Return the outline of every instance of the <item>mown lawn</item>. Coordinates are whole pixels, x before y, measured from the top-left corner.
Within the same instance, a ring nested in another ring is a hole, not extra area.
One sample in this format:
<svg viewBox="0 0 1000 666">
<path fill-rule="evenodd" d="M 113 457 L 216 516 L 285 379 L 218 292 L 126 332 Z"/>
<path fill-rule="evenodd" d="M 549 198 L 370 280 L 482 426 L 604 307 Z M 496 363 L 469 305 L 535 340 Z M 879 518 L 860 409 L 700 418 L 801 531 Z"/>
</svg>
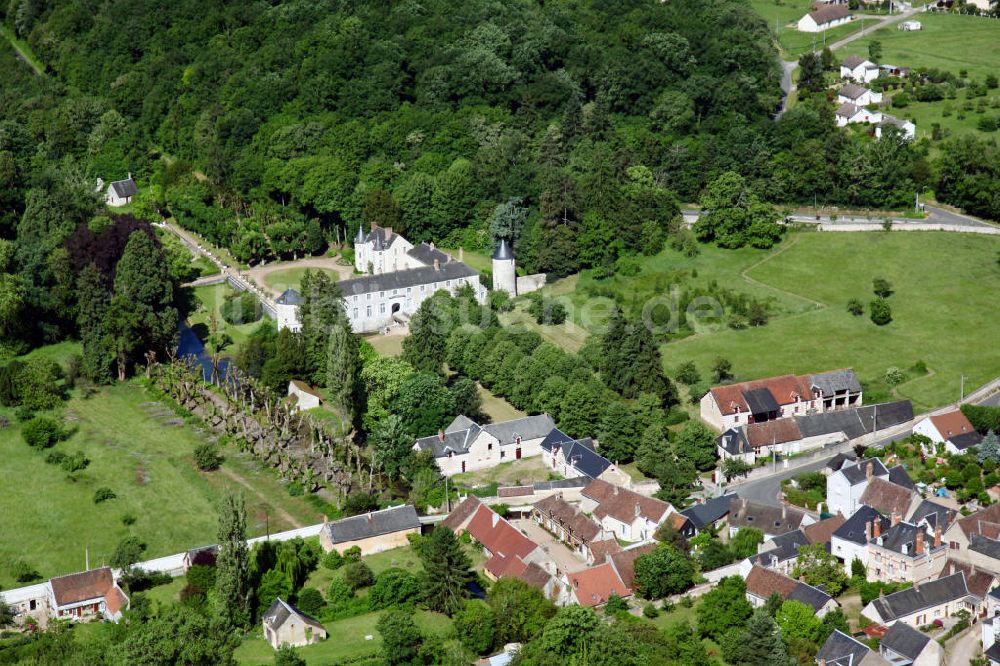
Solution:
<svg viewBox="0 0 1000 666">
<path fill-rule="evenodd" d="M 222 448 L 226 459 L 222 469 L 211 473 L 199 472 L 191 458 L 194 447 L 205 441 L 205 434 L 176 416 L 167 406 L 155 402 L 145 389 L 130 383 L 103 388 L 91 398 L 73 397 L 64 407 L 68 425 L 75 429 L 71 437 L 51 449 L 71 453 L 82 451 L 91 462 L 87 468 L 71 477 L 58 466 L 45 463 L 46 452 L 33 450 L 25 444 L 11 409 L 0 410 L 12 424 L 0 430 L 0 488 L 0 515 L 3 519 L 0 543 L 0 585 L 9 588 L 18 584 L 10 578 L 7 564 L 11 558 L 22 558 L 45 578 L 83 570 L 88 549 L 91 567 L 108 562 L 119 539 L 133 533 L 147 544 L 146 559 L 216 542 L 217 505 L 222 494 L 229 489 L 242 491 L 247 501 L 248 527 L 251 536 L 319 522 L 322 517 L 300 498 L 291 497 L 271 472 L 229 446 Z M 98 487 L 109 487 L 118 497 L 97 505 L 92 500 Z M 130 514 L 137 520 L 130 528 L 123 525 L 122 517 Z"/>
<path fill-rule="evenodd" d="M 376 628 L 381 613 L 370 613 L 325 624 L 329 638 L 318 643 L 297 649 L 297 653 L 309 664 L 329 664 L 348 659 L 359 659 L 377 654 L 381 646 L 381 637 Z M 275 652 L 259 633 L 244 641 L 234 654 L 239 664 L 273 664 Z M 418 610 L 413 613 L 413 619 L 425 635 L 432 634 L 443 636 L 453 632 L 452 622 L 447 616 L 424 610 Z"/>
<path fill-rule="evenodd" d="M 516 419 L 524 417 L 526 413 L 514 407 L 506 400 L 493 394 L 486 388 L 479 386 L 479 392 L 482 399 L 482 411 L 495 423 Z"/>
<path fill-rule="evenodd" d="M 967 387 L 976 387 L 1000 375 L 1000 352 L 995 332 L 1000 324 L 1000 269 L 996 261 L 1000 238 L 936 232 L 865 233 L 802 233 L 785 240 L 779 253 L 748 271 L 748 276 L 766 286 L 819 301 L 823 306 L 776 318 L 763 327 L 740 331 L 722 329 L 664 345 L 663 351 L 668 367 L 686 359 L 694 360 L 706 376 L 713 359 L 721 355 L 731 360 L 738 378 L 745 379 L 788 373 L 806 373 L 841 367 L 854 367 L 863 382 L 881 379 L 888 367 L 909 368 L 922 359 L 930 372 L 898 387 L 898 396 L 912 399 L 917 409 L 940 405 L 958 399 L 960 376 L 964 373 Z M 855 296 L 867 304 L 872 299 L 871 280 L 880 276 L 890 280 L 896 292 L 888 299 L 893 311 L 893 323 L 878 328 L 866 316 L 854 317 L 846 311 L 847 300 Z"/>
<path fill-rule="evenodd" d="M 836 42 L 863 29 L 862 19 L 856 18 L 849 23 L 818 33 L 800 32 L 796 26 L 786 27 L 779 32 L 779 41 L 783 51 L 785 59 L 796 59 L 803 54 L 813 50 L 819 51 L 823 49 L 825 45 L 831 45 Z M 870 26 L 874 24 L 874 19 L 864 19 L 864 25 Z M 809 10 L 805 10 L 796 17 L 795 21 L 802 17 Z M 837 58 L 843 58 L 842 52 L 837 50 Z"/>
<path fill-rule="evenodd" d="M 837 58 L 842 59 L 850 55 L 868 56 L 868 44 L 872 41 L 882 42 L 882 63 L 914 68 L 923 67 L 937 68 L 958 74 L 963 69 L 967 70 L 970 77 L 981 82 L 988 73 L 1000 74 L 1000 20 L 940 13 L 921 13 L 914 17 L 922 23 L 922 30 L 906 32 L 898 30 L 895 25 L 874 32 L 847 45 L 836 52 Z"/>
<path fill-rule="evenodd" d="M 233 325 L 226 322 L 222 316 L 221 309 L 226 297 L 236 293 L 227 283 L 223 283 L 193 288 L 199 304 L 196 310 L 189 315 L 189 322 L 201 338 L 209 329 L 211 312 L 215 313 L 217 326 L 228 333 L 233 341 L 233 345 L 223 353 L 225 354 L 233 353 L 239 345 L 245 341 L 267 315 L 262 315 L 261 319 L 255 322 L 241 325 Z"/>
<path fill-rule="evenodd" d="M 281 292 L 291 288 L 299 291 L 302 278 L 307 270 L 326 273 L 329 278 L 335 282 L 339 280 L 339 274 L 337 271 L 321 268 L 313 268 L 298 267 L 279 270 L 269 273 L 265 276 L 264 280 L 268 286 Z"/>
</svg>

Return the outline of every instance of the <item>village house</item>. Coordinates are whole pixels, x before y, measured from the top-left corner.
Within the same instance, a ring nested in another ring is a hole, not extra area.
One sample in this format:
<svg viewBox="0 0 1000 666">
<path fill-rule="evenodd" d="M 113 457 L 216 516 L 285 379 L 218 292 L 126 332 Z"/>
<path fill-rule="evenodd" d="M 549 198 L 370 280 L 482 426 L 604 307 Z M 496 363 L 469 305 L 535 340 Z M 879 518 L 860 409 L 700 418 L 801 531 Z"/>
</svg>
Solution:
<svg viewBox="0 0 1000 666">
<path fill-rule="evenodd" d="M 596 607 L 604 605 L 612 594 L 623 598 L 632 596 L 632 590 L 626 586 L 610 563 L 605 563 L 568 575 L 570 602 L 590 607 Z"/>
<path fill-rule="evenodd" d="M 85 621 L 96 618 L 118 621 L 129 604 L 129 599 L 117 584 L 109 566 L 83 572 L 52 578 L 49 582 L 49 595 L 48 604 L 50 616 L 59 619 L 68 619 L 74 621 Z"/>
<path fill-rule="evenodd" d="M 984 655 L 989 661 L 989 666 L 1000 666 L 1000 642 L 997 640 L 1000 633 L 1000 616 L 991 616 L 981 621 L 981 641 Z"/>
<path fill-rule="evenodd" d="M 892 470 L 889 470 L 889 477 L 873 477 L 868 483 L 860 499 L 860 504 L 872 507 L 884 515 L 895 515 L 900 518 L 910 515 L 910 509 L 917 505 L 918 496 L 912 487 L 912 481 L 909 488 L 891 481 Z M 899 469 L 905 474 L 905 470 Z"/>
<path fill-rule="evenodd" d="M 877 110 L 870 110 L 864 106 L 860 106 L 850 102 L 844 102 L 839 106 L 835 112 L 835 118 L 838 127 L 843 127 L 849 124 L 863 123 L 868 124 L 872 124 L 881 122 L 883 117 L 881 112 Z"/>
<path fill-rule="evenodd" d="M 861 506 L 838 528 L 831 534 L 831 553 L 844 562 L 845 573 L 852 575 L 851 566 L 854 561 L 858 560 L 867 567 L 869 554 L 868 545 L 872 538 L 880 535 L 891 527 L 890 519 L 881 515 L 873 508 L 866 506 Z"/>
<path fill-rule="evenodd" d="M 132 202 L 133 198 L 138 192 L 138 188 L 130 172 L 127 178 L 123 180 L 113 181 L 108 185 L 106 193 L 105 201 L 108 206 L 115 207 L 119 207 L 124 206 Z"/>
<path fill-rule="evenodd" d="M 821 618 L 840 605 L 823 590 L 793 579 L 755 564 L 746 578 L 746 598 L 754 608 L 762 607 L 771 595 L 776 593 L 785 601 L 798 601 L 812 607 L 817 617 Z"/>
<path fill-rule="evenodd" d="M 979 444 L 983 439 L 965 415 L 960 410 L 954 410 L 942 414 L 926 417 L 914 426 L 913 433 L 927 437 L 934 445 L 941 444 L 945 445 L 947 452 L 956 455 L 963 453 L 968 449 Z M 927 453 L 933 453 L 933 449 Z"/>
<path fill-rule="evenodd" d="M 972 539 L 977 536 L 987 541 L 1000 541 L 1000 504 L 993 504 L 975 513 L 958 519 L 944 531 L 943 538 L 950 551 L 950 555 L 977 564 L 977 562 L 970 560 L 968 554 Z M 983 565 L 987 568 L 994 568 L 987 565 Z M 1000 567 L 993 570 L 1000 571 Z M 985 543 L 982 549 L 986 550 Z"/>
<path fill-rule="evenodd" d="M 320 407 L 323 397 L 317 389 L 300 380 L 293 379 L 289 381 L 288 390 L 288 400 L 292 407 L 292 411 L 305 411 L 311 409 Z"/>
<path fill-rule="evenodd" d="M 862 405 L 862 388 L 853 370 L 843 369 L 829 372 L 802 376 L 789 375 L 714 387 L 701 399 L 700 413 L 701 419 L 721 432 L 740 424 L 767 421 L 803 414 L 851 408 Z"/>
<path fill-rule="evenodd" d="M 430 451 L 442 473 L 447 476 L 472 471 L 491 468 L 501 463 L 542 455 L 542 441 L 552 432 L 556 431 L 554 421 L 546 414 L 542 414 L 481 426 L 464 416 L 458 416 L 443 430 L 437 434 L 417 439 L 413 447 L 417 451 Z"/>
<path fill-rule="evenodd" d="M 936 503 L 930 500 L 921 500 L 912 511 L 907 520 L 912 523 L 918 525 L 924 525 L 928 530 L 933 531 L 939 527 L 943 533 L 947 531 L 959 513 L 955 510 Z"/>
<path fill-rule="evenodd" d="M 193 566 L 204 566 L 215 567 L 218 551 L 218 545 L 212 545 L 193 549 L 186 551 L 183 558 L 183 569 L 185 572 Z"/>
<path fill-rule="evenodd" d="M 820 666 L 889 666 L 887 661 L 882 658 L 878 653 L 871 650 L 868 646 L 838 629 L 832 632 L 816 655 L 816 664 Z"/>
<path fill-rule="evenodd" d="M 849 23 L 853 19 L 846 4 L 829 4 L 820 6 L 803 16 L 797 23 L 797 29 L 802 32 L 815 33 Z"/>
<path fill-rule="evenodd" d="M 840 77 L 845 78 L 852 79 L 860 83 L 867 83 L 875 79 L 879 76 L 880 70 L 879 66 L 866 59 L 856 56 L 849 56 L 842 61 L 840 65 Z"/>
<path fill-rule="evenodd" d="M 947 547 L 942 543 L 940 527 L 932 535 L 928 535 L 924 527 L 901 521 L 898 514 L 893 513 L 890 520 L 892 524 L 888 530 L 873 537 L 868 544 L 868 580 L 884 582 L 912 582 L 916 584 L 922 583 L 937 577 L 947 558 Z"/>
<path fill-rule="evenodd" d="M 916 629 L 931 623 L 935 620 L 942 620 L 961 610 L 966 610 L 975 615 L 982 600 L 970 593 L 966 585 L 964 572 L 960 572 L 939 578 L 874 599 L 862 609 L 862 615 L 872 621 L 889 627 L 898 622 L 903 622 Z"/>
<path fill-rule="evenodd" d="M 790 575 L 795 565 L 799 549 L 805 546 L 817 544 L 829 544 L 834 531 L 843 525 L 845 521 L 843 516 L 837 515 L 799 529 L 776 536 L 759 545 L 758 554 L 749 558 L 751 563 L 759 565 L 786 575 Z"/>
<path fill-rule="evenodd" d="M 354 546 L 358 546 L 363 556 L 409 545 L 408 535 L 420 535 L 420 523 L 415 508 L 411 505 L 402 505 L 330 522 L 325 520 L 319 535 L 320 544 L 326 553 L 334 549 L 341 553 Z"/>
<path fill-rule="evenodd" d="M 823 472 L 827 477 L 845 466 L 856 464 L 857 456 L 852 452 L 849 451 L 836 454 L 826 465 Z"/>
<path fill-rule="evenodd" d="M 859 107 L 863 107 L 874 104 L 878 104 L 882 102 L 883 97 L 882 93 L 874 91 L 862 86 L 851 83 L 847 83 L 839 90 L 837 101 L 842 104 L 849 103 Z"/>
<path fill-rule="evenodd" d="M 317 620 L 299 610 L 294 606 L 280 598 L 276 599 L 262 615 L 262 622 L 264 637 L 272 647 L 277 650 L 283 646 L 298 647 L 318 642 L 327 638 L 327 632 L 324 626 Z"/>
<path fill-rule="evenodd" d="M 960 572 L 964 573 L 967 587 L 971 594 L 984 601 L 981 606 L 979 614 L 981 618 L 996 614 L 998 607 L 996 594 L 1000 594 L 1000 575 L 996 571 L 983 569 L 976 566 L 948 557 L 938 576 L 945 577 Z"/>
<path fill-rule="evenodd" d="M 778 507 L 750 501 L 745 498 L 735 498 L 731 501 L 729 523 L 729 530 L 730 536 L 735 536 L 742 527 L 754 527 L 763 531 L 765 542 L 777 536 L 802 528 L 817 522 L 811 515 L 800 509 L 786 505 Z"/>
<path fill-rule="evenodd" d="M 903 138 L 907 140 L 914 140 L 916 127 L 912 121 L 895 117 L 888 114 L 883 114 L 880 122 L 876 125 L 875 134 L 877 138 L 882 138 L 885 128 L 889 127 L 893 127 L 899 130 Z"/>
<path fill-rule="evenodd" d="M 607 531 L 598 523 L 564 500 L 560 493 L 537 502 L 532 506 L 531 517 L 539 525 L 569 547 L 579 556 L 592 562 L 594 558 L 591 549 L 592 545 L 596 542 L 610 541 L 617 545 L 614 534 Z"/>
<path fill-rule="evenodd" d="M 614 485 L 626 487 L 631 486 L 631 477 L 612 462 L 598 453 L 592 439 L 586 438 L 577 440 L 554 428 L 540 443 L 544 464 L 558 474 L 567 478 L 584 477 L 603 480 Z"/>
<path fill-rule="evenodd" d="M 940 666 L 943 662 L 943 647 L 929 636 L 902 622 L 894 623 L 881 639 L 879 645 L 879 654 L 890 664 L 894 666 Z"/>
<path fill-rule="evenodd" d="M 827 480 L 826 502 L 828 512 L 833 513 L 840 513 L 846 516 L 852 516 L 863 505 L 861 498 L 872 478 L 883 477 L 888 477 L 888 470 L 879 458 L 869 458 L 850 464 L 846 464 L 839 470 L 830 475 Z"/>
<path fill-rule="evenodd" d="M 729 515 L 731 502 L 734 499 L 738 499 L 738 494 L 731 492 L 720 496 L 697 503 L 679 512 L 683 516 L 689 519 L 693 532 L 692 536 L 707 528 L 712 529 Z"/>
<path fill-rule="evenodd" d="M 301 323 L 298 317 L 298 308 L 302 302 L 302 298 L 300 293 L 294 289 L 288 288 L 280 295 L 275 300 L 275 312 L 277 327 L 279 331 L 286 328 L 293 332 L 297 332 L 301 330 Z"/>
<path fill-rule="evenodd" d="M 582 492 L 581 510 L 594 516 L 606 531 L 624 541 L 639 542 L 651 540 L 656 530 L 676 510 L 668 503 L 645 496 L 596 478 Z"/>
</svg>

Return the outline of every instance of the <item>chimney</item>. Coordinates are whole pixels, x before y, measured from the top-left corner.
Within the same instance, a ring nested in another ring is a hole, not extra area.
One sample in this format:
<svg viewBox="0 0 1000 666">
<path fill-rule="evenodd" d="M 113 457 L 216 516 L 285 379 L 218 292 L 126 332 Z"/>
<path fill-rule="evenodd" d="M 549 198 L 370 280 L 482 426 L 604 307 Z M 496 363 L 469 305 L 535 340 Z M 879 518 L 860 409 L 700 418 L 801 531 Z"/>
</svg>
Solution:
<svg viewBox="0 0 1000 666">
<path fill-rule="evenodd" d="M 460 246 L 458 254 L 458 259 L 460 262 L 465 260 L 464 259 L 464 248 Z"/>
<path fill-rule="evenodd" d="M 787 505 L 782 504 L 782 519 L 783 521 L 787 519 Z"/>
<path fill-rule="evenodd" d="M 821 658 L 821 659 L 818 660 L 818 666 L 827 666 L 826 661 L 826 660 Z"/>
<path fill-rule="evenodd" d="M 933 541 L 934 548 L 940 547 L 942 542 L 942 534 L 940 525 L 939 524 L 935 526 L 934 537 L 934 543 Z"/>
<path fill-rule="evenodd" d="M 879 597 L 880 599 L 884 599 L 884 589 L 881 589 L 880 587 L 879 593 Z"/>
<path fill-rule="evenodd" d="M 323 524 L 327 524 L 329 522 L 328 520 L 328 516 L 327 514 L 323 514 Z"/>
<path fill-rule="evenodd" d="M 742 501 L 742 508 L 745 510 L 747 507 L 748 503 L 748 499 L 744 497 L 741 501 Z"/>
<path fill-rule="evenodd" d="M 440 260 L 436 258 L 434 260 L 434 266 L 435 270 L 440 270 Z"/>
<path fill-rule="evenodd" d="M 435 244 L 432 240 L 429 244 L 430 249 L 433 250 L 435 249 Z"/>
<path fill-rule="evenodd" d="M 900 523 L 901 517 L 894 509 L 891 514 L 891 526 L 895 526 Z"/>
<path fill-rule="evenodd" d="M 386 239 L 387 241 L 391 239 L 393 234 L 393 229 L 390 227 L 384 227 Z"/>
<path fill-rule="evenodd" d="M 921 529 L 917 534 L 915 551 L 918 556 L 924 553 L 924 533 Z"/>
<path fill-rule="evenodd" d="M 876 518 L 873 522 L 873 537 L 876 538 L 880 537 L 881 533 L 881 518 Z"/>
<path fill-rule="evenodd" d="M 866 478 L 870 481 L 873 475 L 873 462 L 869 461 L 866 466 Z"/>
<path fill-rule="evenodd" d="M 638 502 L 635 505 L 635 515 L 636 517 L 640 516 L 641 512 L 641 508 Z"/>
<path fill-rule="evenodd" d="M 128 172 L 128 176 L 127 179 L 130 180 L 132 179 L 132 175 L 131 172 Z"/>
<path fill-rule="evenodd" d="M 870 541 L 872 537 L 872 522 L 868 520 L 865 524 L 865 536 L 866 542 Z"/>
<path fill-rule="evenodd" d="M 951 564 L 950 562 L 949 575 L 954 575 L 955 571 L 955 566 L 953 562 Z"/>
<path fill-rule="evenodd" d="M 619 490 L 617 485 L 614 485 L 613 488 L 613 495 L 616 496 L 618 495 L 618 490 Z"/>
<path fill-rule="evenodd" d="M 439 428 L 438 435 L 439 441 L 444 442 L 445 440 L 445 434 L 443 430 Z"/>
</svg>

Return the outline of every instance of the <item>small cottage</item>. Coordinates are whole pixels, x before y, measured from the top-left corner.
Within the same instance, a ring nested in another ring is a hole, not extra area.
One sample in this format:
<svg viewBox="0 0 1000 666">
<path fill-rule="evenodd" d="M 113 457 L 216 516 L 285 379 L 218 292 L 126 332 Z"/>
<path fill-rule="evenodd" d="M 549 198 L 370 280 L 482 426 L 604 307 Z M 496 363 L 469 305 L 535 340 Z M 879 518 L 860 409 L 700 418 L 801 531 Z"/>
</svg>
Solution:
<svg viewBox="0 0 1000 666">
<path fill-rule="evenodd" d="M 265 612 L 262 617 L 264 636 L 271 646 L 276 650 L 285 645 L 295 647 L 311 644 L 327 638 L 327 631 L 321 623 L 280 598 L 277 598 Z"/>
</svg>

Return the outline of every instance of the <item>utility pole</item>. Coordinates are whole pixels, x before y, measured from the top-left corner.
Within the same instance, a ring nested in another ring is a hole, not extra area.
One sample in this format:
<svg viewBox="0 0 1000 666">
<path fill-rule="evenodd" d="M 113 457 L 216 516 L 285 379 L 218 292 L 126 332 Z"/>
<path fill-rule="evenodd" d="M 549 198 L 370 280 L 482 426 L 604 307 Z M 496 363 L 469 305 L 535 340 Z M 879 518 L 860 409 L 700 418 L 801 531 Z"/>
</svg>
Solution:
<svg viewBox="0 0 1000 666">
<path fill-rule="evenodd" d="M 914 213 L 919 212 L 919 193 L 916 193 L 915 198 L 915 204 Z"/>
<path fill-rule="evenodd" d="M 960 377 L 960 404 L 964 399 L 964 373 L 962 373 Z"/>
<path fill-rule="evenodd" d="M 450 507 L 450 497 L 448 487 L 448 477 L 446 474 L 445 478 L 446 494 L 446 509 L 449 514 L 451 510 Z"/>
</svg>

